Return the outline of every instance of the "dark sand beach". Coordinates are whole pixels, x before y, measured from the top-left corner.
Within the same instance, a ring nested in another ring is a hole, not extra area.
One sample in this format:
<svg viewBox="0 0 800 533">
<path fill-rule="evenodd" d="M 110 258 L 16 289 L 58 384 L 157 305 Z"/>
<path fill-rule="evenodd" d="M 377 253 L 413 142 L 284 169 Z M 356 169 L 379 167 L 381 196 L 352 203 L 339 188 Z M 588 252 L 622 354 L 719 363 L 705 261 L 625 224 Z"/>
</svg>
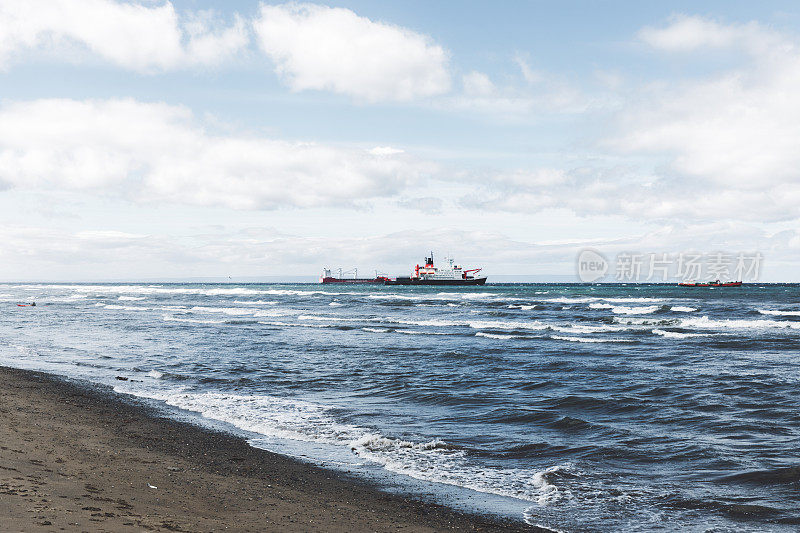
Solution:
<svg viewBox="0 0 800 533">
<path fill-rule="evenodd" d="M 460 513 L 441 506 L 386 493 L 342 475 L 252 447 L 239 437 L 164 418 L 155 411 L 104 389 L 81 386 L 44 374 L 0 367 L 0 519 L 3 531 L 419 531 L 540 531 L 522 523 Z"/>
</svg>

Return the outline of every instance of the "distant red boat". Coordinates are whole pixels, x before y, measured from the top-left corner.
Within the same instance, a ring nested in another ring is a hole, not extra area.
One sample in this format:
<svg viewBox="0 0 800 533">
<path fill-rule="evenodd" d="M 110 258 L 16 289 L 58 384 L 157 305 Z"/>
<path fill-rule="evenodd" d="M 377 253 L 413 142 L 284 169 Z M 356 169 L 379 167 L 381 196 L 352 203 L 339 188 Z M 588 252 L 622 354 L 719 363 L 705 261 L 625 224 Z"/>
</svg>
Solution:
<svg viewBox="0 0 800 533">
<path fill-rule="evenodd" d="M 700 283 L 690 282 L 683 282 L 678 284 L 679 286 L 686 287 L 738 287 L 742 285 L 742 281 L 724 282 L 719 281 L 721 280 L 716 280 L 713 282 Z"/>
<path fill-rule="evenodd" d="M 325 284 L 341 283 L 348 284 L 382 284 L 390 278 L 386 276 L 376 274 L 375 278 L 357 278 L 357 268 L 343 273 L 341 269 L 338 269 L 338 276 L 333 276 L 330 269 L 324 269 L 323 274 L 320 278 L 320 283 Z"/>
</svg>

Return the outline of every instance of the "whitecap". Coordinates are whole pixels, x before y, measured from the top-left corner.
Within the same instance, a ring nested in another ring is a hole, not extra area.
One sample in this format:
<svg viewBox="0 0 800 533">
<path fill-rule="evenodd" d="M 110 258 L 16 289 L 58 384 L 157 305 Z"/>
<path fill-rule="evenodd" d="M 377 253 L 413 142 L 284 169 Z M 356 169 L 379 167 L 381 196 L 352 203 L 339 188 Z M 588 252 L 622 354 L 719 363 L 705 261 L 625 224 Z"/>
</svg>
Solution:
<svg viewBox="0 0 800 533">
<path fill-rule="evenodd" d="M 593 297 L 560 297 L 556 298 L 552 298 L 544 299 L 541 301 L 556 303 L 572 304 L 573 303 L 586 303 L 593 302 L 599 300 L 599 298 Z"/>
<path fill-rule="evenodd" d="M 165 321 L 181 322 L 186 323 L 209 324 L 220 324 L 226 322 L 223 320 L 209 320 L 186 318 L 180 317 L 176 317 L 172 315 L 164 314 L 162 318 Z"/>
<path fill-rule="evenodd" d="M 773 316 L 800 316 L 800 311 L 792 310 L 778 310 L 756 309 L 761 314 Z"/>
<path fill-rule="evenodd" d="M 452 333 L 444 332 L 431 331 L 409 330 L 399 329 L 394 331 L 398 333 L 406 334 L 411 335 L 449 335 Z"/>
<path fill-rule="evenodd" d="M 800 322 L 781 321 L 764 319 L 749 320 L 739 319 L 727 319 L 719 320 L 709 319 L 707 315 L 702 317 L 682 319 L 679 326 L 683 328 L 714 329 L 773 329 L 777 328 L 790 329 L 800 329 Z"/>
<path fill-rule="evenodd" d="M 593 333 L 611 331 L 620 331 L 628 328 L 618 326 L 604 325 L 569 324 L 564 326 L 550 325 L 549 328 L 562 333 Z"/>
<path fill-rule="evenodd" d="M 387 317 L 386 321 L 395 322 L 401 324 L 419 326 L 444 327 L 464 326 L 468 323 L 464 321 L 457 321 L 437 319 L 417 320 L 409 320 L 399 319 L 393 320 Z"/>
<path fill-rule="evenodd" d="M 683 319 L 675 318 L 661 318 L 639 317 L 613 317 L 614 323 L 627 325 L 650 326 L 654 325 L 667 326 L 678 326 Z"/>
<path fill-rule="evenodd" d="M 350 318 L 338 316 L 322 315 L 306 314 L 298 315 L 298 319 L 303 320 L 325 321 L 340 322 L 362 322 L 366 319 L 356 318 Z"/>
<path fill-rule="evenodd" d="M 212 313 L 220 313 L 228 315 L 235 316 L 251 315 L 255 312 L 251 309 L 245 308 L 222 308 L 214 307 L 198 306 L 194 306 L 189 310 L 193 312 Z"/>
<path fill-rule="evenodd" d="M 253 313 L 253 317 L 277 317 L 291 314 L 284 311 L 271 309 L 269 310 L 258 310 Z"/>
<path fill-rule="evenodd" d="M 557 465 L 536 473 L 533 477 L 532 481 L 534 485 L 539 489 L 540 493 L 537 503 L 542 506 L 545 506 L 554 503 L 562 498 L 563 495 L 556 485 L 552 483 L 551 478 L 555 474 L 572 468 L 572 464 L 566 463 L 561 465 Z"/>
<path fill-rule="evenodd" d="M 660 302 L 664 302 L 668 300 L 664 298 L 640 297 L 604 297 L 599 299 L 609 302 L 616 303 L 643 303 Z"/>
<path fill-rule="evenodd" d="M 530 330 L 543 330 L 548 328 L 548 325 L 538 321 L 470 321 L 468 324 L 470 328 L 477 329 L 496 329 L 515 330 L 519 329 Z"/>
<path fill-rule="evenodd" d="M 702 336 L 707 336 L 710 334 L 704 333 L 690 333 L 674 332 L 657 329 L 653 329 L 652 332 L 658 335 L 662 336 L 666 338 L 677 338 L 675 339 L 688 338 Z"/>
<path fill-rule="evenodd" d="M 620 306 L 616 306 L 611 309 L 613 313 L 618 314 L 650 314 L 656 311 L 661 307 L 657 306 L 644 306 L 636 307 Z"/>
<path fill-rule="evenodd" d="M 126 306 L 111 304 L 102 305 L 105 309 L 114 310 L 139 311 L 148 310 L 148 307 L 134 306 Z"/>
<path fill-rule="evenodd" d="M 475 336 L 478 336 L 493 339 L 501 340 L 518 339 L 522 339 L 526 338 L 525 336 L 504 334 L 496 334 L 479 331 L 475 333 Z"/>
<path fill-rule="evenodd" d="M 623 342 L 627 342 L 623 339 L 610 338 L 608 339 L 602 338 L 585 337 L 563 336 L 554 335 L 550 338 L 557 340 L 567 341 L 571 342 L 588 343 L 606 343 Z"/>
</svg>

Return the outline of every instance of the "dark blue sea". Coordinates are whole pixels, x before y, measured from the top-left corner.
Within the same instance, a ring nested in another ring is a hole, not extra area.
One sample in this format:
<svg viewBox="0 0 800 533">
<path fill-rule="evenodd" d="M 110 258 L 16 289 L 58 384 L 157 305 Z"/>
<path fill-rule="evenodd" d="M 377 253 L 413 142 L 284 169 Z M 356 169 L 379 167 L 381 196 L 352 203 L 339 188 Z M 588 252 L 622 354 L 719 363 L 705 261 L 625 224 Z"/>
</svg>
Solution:
<svg viewBox="0 0 800 533">
<path fill-rule="evenodd" d="M 455 505 L 514 516 L 560 531 L 798 531 L 800 527 L 800 287 L 796 285 L 754 285 L 728 289 L 643 285 L 498 285 L 473 288 L 223 284 L 0 284 L 0 364 L 45 371 L 113 386 L 117 391 L 148 399 L 172 413 L 238 430 L 254 445 L 374 479 L 393 490 L 408 490 Z M 32 301 L 37 307 L 18 307 L 16 303 Z"/>
</svg>

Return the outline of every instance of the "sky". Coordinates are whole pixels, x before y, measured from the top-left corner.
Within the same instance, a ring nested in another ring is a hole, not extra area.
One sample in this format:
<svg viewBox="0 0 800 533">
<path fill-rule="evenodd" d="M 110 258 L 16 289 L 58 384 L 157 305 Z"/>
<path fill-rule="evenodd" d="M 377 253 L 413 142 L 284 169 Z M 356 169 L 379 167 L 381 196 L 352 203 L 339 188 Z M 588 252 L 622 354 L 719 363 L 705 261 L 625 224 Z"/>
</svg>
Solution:
<svg viewBox="0 0 800 533">
<path fill-rule="evenodd" d="M 217 277 L 315 276 L 325 267 L 404 275 L 431 250 L 495 276 L 574 276 L 579 252 L 589 248 L 612 260 L 620 254 L 762 254 L 761 281 L 800 281 L 800 10 L 794 2 L 376 2 L 276 3 L 241 1 L 3 0 L 0 4 L 0 280 L 87 280 Z"/>
</svg>

